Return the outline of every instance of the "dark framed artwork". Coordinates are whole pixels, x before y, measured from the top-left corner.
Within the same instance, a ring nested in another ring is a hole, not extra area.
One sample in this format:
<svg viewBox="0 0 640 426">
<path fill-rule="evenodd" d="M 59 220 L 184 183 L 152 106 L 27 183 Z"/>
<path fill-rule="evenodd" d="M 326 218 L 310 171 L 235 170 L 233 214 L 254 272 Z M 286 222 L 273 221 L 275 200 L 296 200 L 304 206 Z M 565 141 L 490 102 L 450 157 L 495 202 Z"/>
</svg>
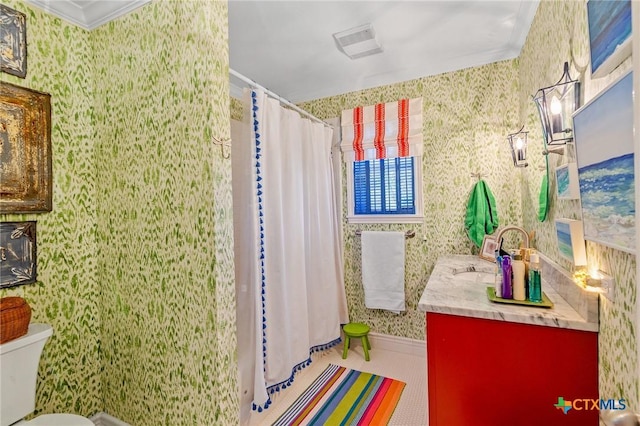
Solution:
<svg viewBox="0 0 640 426">
<path fill-rule="evenodd" d="M 0 3 L 0 70 L 9 74 L 17 76 L 25 79 L 27 71 L 27 51 L 26 28 L 26 17 L 24 13 L 19 12 Z"/>
<path fill-rule="evenodd" d="M 0 223 L 0 288 L 12 287 L 36 282 L 37 268 L 36 254 L 37 250 L 36 245 L 36 221 L 29 221 L 27 222 L 8 222 Z"/>
<path fill-rule="evenodd" d="M 0 81 L 0 213 L 9 213 L 46 212 L 52 210 L 52 170 L 51 147 L 51 114 L 50 95 Z"/>
</svg>

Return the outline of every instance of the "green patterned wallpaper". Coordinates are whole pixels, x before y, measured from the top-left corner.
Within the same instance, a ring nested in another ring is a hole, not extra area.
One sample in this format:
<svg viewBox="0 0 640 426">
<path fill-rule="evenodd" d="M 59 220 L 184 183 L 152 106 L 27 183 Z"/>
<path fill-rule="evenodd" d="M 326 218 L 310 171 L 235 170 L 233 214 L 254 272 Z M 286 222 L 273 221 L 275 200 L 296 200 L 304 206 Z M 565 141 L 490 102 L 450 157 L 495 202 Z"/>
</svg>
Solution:
<svg viewBox="0 0 640 426">
<path fill-rule="evenodd" d="M 237 368 L 235 362 L 235 314 L 230 162 L 212 142 L 212 138 L 229 137 L 227 2 L 207 1 L 155 2 L 130 15 L 92 31 L 95 71 L 95 127 L 98 203 L 98 272 L 103 292 L 102 352 L 104 360 L 102 378 L 106 411 L 133 425 L 181 424 L 206 425 L 238 423 Z"/>
<path fill-rule="evenodd" d="M 102 397 L 100 351 L 100 286 L 97 274 L 96 211 L 97 198 L 93 130 L 92 103 L 93 94 L 91 52 L 89 33 L 19 1 L 3 0 L 3 4 L 25 13 L 27 18 L 28 64 L 27 75 L 25 80 L 0 72 L 0 80 L 51 94 L 52 114 L 53 212 L 42 214 L 0 215 L 0 221 L 36 220 L 38 236 L 38 283 L 0 291 L 0 297 L 15 295 L 24 297 L 32 307 L 32 322 L 43 322 L 52 325 L 55 333 L 46 344 L 40 365 L 35 414 L 55 411 L 91 415 L 102 409 Z"/>
<path fill-rule="evenodd" d="M 582 82 L 583 104 L 592 98 L 603 88 L 631 67 L 630 58 L 606 77 L 592 81 L 589 70 L 589 49 L 586 16 L 586 1 L 542 1 L 520 56 L 520 115 L 530 133 L 531 153 L 540 153 L 543 148 L 541 126 L 531 97 L 539 88 L 551 85 L 560 78 L 564 61 L 569 61 L 571 65 L 571 75 Z M 587 247 L 588 262 L 613 275 L 616 281 L 616 302 L 601 298 L 599 343 L 600 393 L 603 398 L 625 398 L 636 411 L 640 411 L 639 377 L 636 340 L 637 334 L 633 322 L 637 293 L 635 256 L 597 244 L 588 242 Z M 550 167 L 551 207 L 548 220 L 541 224 L 536 218 L 537 198 L 543 173 L 538 167 L 544 165 L 543 155 L 531 155 L 532 166 L 526 169 L 522 187 L 522 199 L 525 228 L 536 230 L 536 245 L 539 249 L 565 268 L 571 270 L 572 265 L 559 256 L 555 235 L 554 219 L 559 218 L 581 219 L 580 201 L 558 200 L 555 196 L 555 168 L 567 160 L 553 153 L 549 158 Z"/>
<path fill-rule="evenodd" d="M 243 106 L 242 102 L 238 99 L 231 97 L 230 100 L 230 115 L 231 119 L 239 121 L 243 121 Z"/>
<path fill-rule="evenodd" d="M 235 314 L 230 160 L 222 158 L 220 149 L 212 144 L 212 137 L 224 138 L 229 136 L 227 4 L 219 1 L 155 2 L 90 33 L 12 0 L 5 4 L 27 13 L 29 71 L 26 81 L 0 73 L 2 80 L 52 93 L 54 211 L 44 215 L 3 215 L 0 220 L 38 220 L 39 284 L 1 291 L 0 295 L 19 295 L 27 298 L 33 309 L 33 320 L 51 323 L 56 333 L 45 349 L 37 395 L 37 412 L 72 412 L 88 416 L 102 410 L 134 425 L 181 424 L 238 424 L 237 369 L 235 363 Z"/>
<path fill-rule="evenodd" d="M 470 253 L 472 246 L 464 231 L 464 216 L 469 194 L 477 179 L 470 175 L 481 171 L 495 196 L 501 224 L 519 224 L 522 216 L 519 198 L 513 196 L 514 188 L 520 188 L 521 174 L 513 167 L 505 135 L 519 130 L 518 115 L 517 83 L 518 67 L 517 61 L 504 61 L 492 64 L 304 103 L 300 106 L 320 118 L 337 117 L 344 109 L 407 98 L 423 97 L 424 122 L 423 191 L 425 218 L 423 224 L 381 225 L 348 225 L 343 211 L 345 231 L 345 282 L 351 321 L 364 321 L 376 332 L 417 339 L 424 339 L 424 313 L 418 311 L 417 306 L 429 276 L 438 257 L 455 253 Z M 405 292 L 407 312 L 400 315 L 365 308 L 361 276 L 360 238 L 354 235 L 357 229 L 372 230 L 416 230 L 416 237 L 406 242 L 406 263 Z M 346 207 L 346 189 L 342 195 Z"/>
</svg>

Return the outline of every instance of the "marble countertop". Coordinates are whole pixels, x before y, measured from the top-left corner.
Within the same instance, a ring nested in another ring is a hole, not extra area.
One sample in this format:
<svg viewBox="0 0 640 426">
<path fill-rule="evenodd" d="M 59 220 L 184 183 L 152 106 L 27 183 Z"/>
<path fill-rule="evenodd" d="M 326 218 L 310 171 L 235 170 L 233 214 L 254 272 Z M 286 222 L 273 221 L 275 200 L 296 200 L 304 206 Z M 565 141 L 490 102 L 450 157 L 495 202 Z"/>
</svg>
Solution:
<svg viewBox="0 0 640 426">
<path fill-rule="evenodd" d="M 493 272 L 496 264 L 481 259 L 477 256 L 469 255 L 448 255 L 438 259 L 417 307 L 420 311 L 438 313 L 519 323 L 597 332 L 598 328 L 598 322 L 588 322 L 575 310 L 549 285 L 545 281 L 543 275 L 542 290 L 555 305 L 550 309 L 495 303 L 488 300 L 486 289 L 491 283 L 479 282 L 472 276 L 455 275 L 453 271 L 461 271 L 468 267 L 473 266 L 478 271 Z"/>
</svg>

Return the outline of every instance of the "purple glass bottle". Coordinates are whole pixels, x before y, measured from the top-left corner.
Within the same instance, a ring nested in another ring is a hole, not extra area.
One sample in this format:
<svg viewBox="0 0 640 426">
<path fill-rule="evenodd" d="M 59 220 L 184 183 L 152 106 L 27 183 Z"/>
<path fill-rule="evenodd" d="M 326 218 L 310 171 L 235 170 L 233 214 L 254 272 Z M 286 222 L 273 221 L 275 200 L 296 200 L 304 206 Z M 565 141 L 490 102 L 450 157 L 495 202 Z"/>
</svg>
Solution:
<svg viewBox="0 0 640 426">
<path fill-rule="evenodd" d="M 508 256 L 504 256 L 502 263 L 502 299 L 513 299 L 512 282 L 512 269 L 511 258 Z"/>
</svg>

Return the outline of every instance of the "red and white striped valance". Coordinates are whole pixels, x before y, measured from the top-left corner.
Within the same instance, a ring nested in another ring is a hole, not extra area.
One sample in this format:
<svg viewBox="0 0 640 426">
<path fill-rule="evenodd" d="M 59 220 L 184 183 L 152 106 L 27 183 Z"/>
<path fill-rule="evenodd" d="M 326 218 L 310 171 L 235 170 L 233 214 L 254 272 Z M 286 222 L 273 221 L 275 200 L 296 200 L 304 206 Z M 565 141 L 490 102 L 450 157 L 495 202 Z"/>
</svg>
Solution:
<svg viewBox="0 0 640 426">
<path fill-rule="evenodd" d="M 403 99 L 396 102 L 377 104 L 343 111 L 341 119 L 342 135 L 341 148 L 344 154 L 344 160 L 348 162 L 377 159 L 422 155 L 422 146 L 423 142 L 422 133 L 423 122 L 422 105 L 422 97 L 413 99 Z"/>
</svg>

